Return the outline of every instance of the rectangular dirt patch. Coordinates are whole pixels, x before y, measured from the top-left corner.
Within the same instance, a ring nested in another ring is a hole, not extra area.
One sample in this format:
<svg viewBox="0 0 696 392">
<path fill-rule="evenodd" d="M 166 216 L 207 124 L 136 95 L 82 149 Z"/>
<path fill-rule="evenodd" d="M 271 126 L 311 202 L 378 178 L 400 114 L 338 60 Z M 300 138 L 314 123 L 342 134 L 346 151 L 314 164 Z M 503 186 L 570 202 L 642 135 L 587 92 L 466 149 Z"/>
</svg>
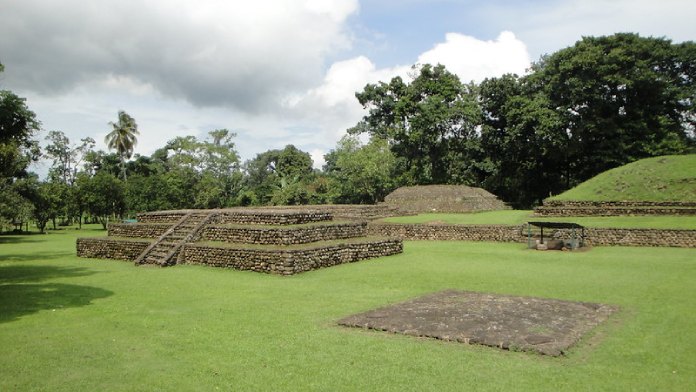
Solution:
<svg viewBox="0 0 696 392">
<path fill-rule="evenodd" d="M 618 308 L 610 305 L 539 298 L 501 295 L 453 290 L 446 290 L 401 303 L 350 316 L 338 321 L 339 325 L 366 328 L 422 337 L 428 337 L 471 344 L 478 344 L 512 350 L 534 351 L 546 355 L 559 356 L 589 331 L 607 319 Z"/>
</svg>

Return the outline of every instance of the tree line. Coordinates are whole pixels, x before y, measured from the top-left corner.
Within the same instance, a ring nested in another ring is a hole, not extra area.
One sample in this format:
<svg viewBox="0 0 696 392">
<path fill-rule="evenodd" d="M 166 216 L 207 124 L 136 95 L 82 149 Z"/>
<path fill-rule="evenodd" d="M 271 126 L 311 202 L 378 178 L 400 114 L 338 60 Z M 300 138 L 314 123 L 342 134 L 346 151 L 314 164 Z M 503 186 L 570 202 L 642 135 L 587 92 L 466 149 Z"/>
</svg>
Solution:
<svg viewBox="0 0 696 392">
<path fill-rule="evenodd" d="M 367 113 L 326 155 L 323 170 L 313 169 L 310 155 L 291 145 L 257 154 L 255 158 L 242 163 L 234 142 L 235 134 L 227 129 L 211 130 L 203 140 L 193 136 L 175 137 L 149 156 L 133 155 L 139 132 L 136 120 L 121 110 L 105 141 L 111 152 L 95 151 L 95 141 L 89 137 L 73 143 L 60 131 L 47 132 L 47 146 L 42 153 L 35 138 L 41 125 L 23 99 L 6 90 L 0 91 L 0 225 L 5 228 L 33 220 L 43 232 L 47 224 L 82 222 L 85 215 L 106 225 L 109 216 L 127 217 L 141 211 L 192 208 L 219 208 L 235 206 L 344 203 L 376 203 L 398 186 L 429 184 L 463 184 L 485 188 L 516 207 L 530 207 L 608 169 L 650 156 L 695 152 L 696 46 L 692 41 L 674 45 L 670 40 L 625 33 L 602 37 L 585 37 L 572 46 L 539 59 L 524 76 L 509 74 L 475 83 L 464 83 L 442 65 L 415 65 L 408 81 L 400 77 L 366 86 L 355 95 Z M 52 161 L 47 180 L 41 181 L 27 167 L 42 155 Z"/>
</svg>

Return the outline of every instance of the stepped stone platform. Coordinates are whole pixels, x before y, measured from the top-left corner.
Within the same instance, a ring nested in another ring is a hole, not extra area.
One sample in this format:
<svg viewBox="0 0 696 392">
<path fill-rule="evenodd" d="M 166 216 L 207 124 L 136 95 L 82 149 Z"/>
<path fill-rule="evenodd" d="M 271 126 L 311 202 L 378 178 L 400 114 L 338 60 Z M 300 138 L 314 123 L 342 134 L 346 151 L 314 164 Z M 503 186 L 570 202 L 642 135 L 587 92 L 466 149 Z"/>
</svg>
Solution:
<svg viewBox="0 0 696 392">
<path fill-rule="evenodd" d="M 509 209 L 507 205 L 491 193 L 483 189 L 461 185 L 427 185 L 423 186 L 409 186 L 399 188 L 385 197 L 385 204 L 403 211 L 413 213 L 442 212 L 457 213 Z"/>
<path fill-rule="evenodd" d="M 332 214 L 321 208 L 264 208 L 258 209 L 236 208 L 213 210 L 175 210 L 138 214 L 137 223 L 110 224 L 107 238 L 81 238 L 77 240 L 77 254 L 82 257 L 109 258 L 135 261 L 136 265 L 169 266 L 179 264 L 197 264 L 287 275 L 340 264 L 401 253 L 403 249 L 402 240 L 367 236 L 367 221 L 334 221 Z"/>
<path fill-rule="evenodd" d="M 534 211 L 537 216 L 553 216 L 557 217 L 566 216 L 619 216 L 642 215 L 696 215 L 696 202 L 676 202 L 622 201 L 577 201 L 545 200 L 542 206 L 537 207 Z"/>
</svg>

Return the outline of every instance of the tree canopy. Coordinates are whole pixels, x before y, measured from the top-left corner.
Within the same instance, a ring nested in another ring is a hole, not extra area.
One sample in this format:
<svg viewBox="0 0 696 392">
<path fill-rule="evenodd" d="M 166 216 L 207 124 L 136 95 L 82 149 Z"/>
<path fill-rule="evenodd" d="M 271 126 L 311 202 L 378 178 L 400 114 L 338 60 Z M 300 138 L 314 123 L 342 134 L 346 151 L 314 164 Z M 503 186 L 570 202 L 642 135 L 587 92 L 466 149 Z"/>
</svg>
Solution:
<svg viewBox="0 0 696 392">
<path fill-rule="evenodd" d="M 375 135 L 386 139 L 397 160 L 396 177 L 399 185 L 446 183 L 481 186 L 519 207 L 528 207 L 611 168 L 649 156 L 685 153 L 694 149 L 696 46 L 693 42 L 674 44 L 666 38 L 641 37 L 636 34 L 622 33 L 604 37 L 585 37 L 574 45 L 542 58 L 524 76 L 510 75 L 486 79 L 477 86 L 463 84 L 442 66 L 425 65 L 416 69 L 412 80 L 408 83 L 397 77 L 386 83 L 369 84 L 355 96 L 369 112 L 349 132 Z"/>
<path fill-rule="evenodd" d="M 418 73 L 410 83 L 404 82 L 401 77 L 395 77 L 388 83 L 369 84 L 355 96 L 368 112 L 356 126 L 348 131 L 353 134 L 366 133 L 387 140 L 398 161 L 400 181 L 405 184 L 424 184 L 474 181 L 473 167 L 469 165 L 473 160 L 477 147 L 476 127 L 480 122 L 480 110 L 476 101 L 475 86 L 462 84 L 457 76 L 446 70 L 443 65 L 432 66 L 427 64 L 413 70 Z"/>
<path fill-rule="evenodd" d="M 675 44 L 667 39 L 624 33 L 601 37 L 584 37 L 574 45 L 543 57 L 524 75 L 504 75 L 475 83 L 464 83 L 442 65 L 415 65 L 409 76 L 366 85 L 355 97 L 367 111 L 326 156 L 323 171 L 314 169 L 311 155 L 291 145 L 266 151 L 243 163 L 234 141 L 236 134 L 226 129 L 213 129 L 203 138 L 193 135 L 172 138 L 149 156 L 133 155 L 139 132 L 135 119 L 121 110 L 104 141 L 113 152 L 95 151 L 95 141 L 87 137 L 73 144 L 61 130 L 48 132 L 44 156 L 52 160 L 48 181 L 42 181 L 28 171 L 29 164 L 40 156 L 36 135 L 41 125 L 22 97 L 5 90 L 0 91 L 0 229 L 33 219 L 43 231 L 50 220 L 55 227 L 58 217 L 69 223 L 88 215 L 105 223 L 112 216 L 123 216 L 149 210 L 196 208 L 221 208 L 242 205 L 314 204 L 325 203 L 376 203 L 398 186 L 425 184 L 462 184 L 482 187 L 517 207 L 532 207 L 551 195 L 558 194 L 608 169 L 651 156 L 696 152 L 696 44 L 690 42 Z"/>
</svg>

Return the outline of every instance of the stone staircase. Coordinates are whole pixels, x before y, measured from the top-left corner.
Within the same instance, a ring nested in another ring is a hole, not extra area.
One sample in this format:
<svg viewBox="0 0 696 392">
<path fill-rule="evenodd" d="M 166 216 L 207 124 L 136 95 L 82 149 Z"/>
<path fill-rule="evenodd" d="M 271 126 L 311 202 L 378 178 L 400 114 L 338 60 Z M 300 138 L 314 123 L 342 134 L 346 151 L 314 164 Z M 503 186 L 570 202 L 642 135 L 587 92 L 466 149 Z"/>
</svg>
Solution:
<svg viewBox="0 0 696 392">
<path fill-rule="evenodd" d="M 195 241 L 200 234 L 201 230 L 218 214 L 216 212 L 204 211 L 199 212 L 190 212 L 186 214 L 150 245 L 138 257 L 135 262 L 136 265 L 154 265 L 163 267 L 177 264 L 176 259 L 181 248 L 185 243 Z"/>
</svg>

